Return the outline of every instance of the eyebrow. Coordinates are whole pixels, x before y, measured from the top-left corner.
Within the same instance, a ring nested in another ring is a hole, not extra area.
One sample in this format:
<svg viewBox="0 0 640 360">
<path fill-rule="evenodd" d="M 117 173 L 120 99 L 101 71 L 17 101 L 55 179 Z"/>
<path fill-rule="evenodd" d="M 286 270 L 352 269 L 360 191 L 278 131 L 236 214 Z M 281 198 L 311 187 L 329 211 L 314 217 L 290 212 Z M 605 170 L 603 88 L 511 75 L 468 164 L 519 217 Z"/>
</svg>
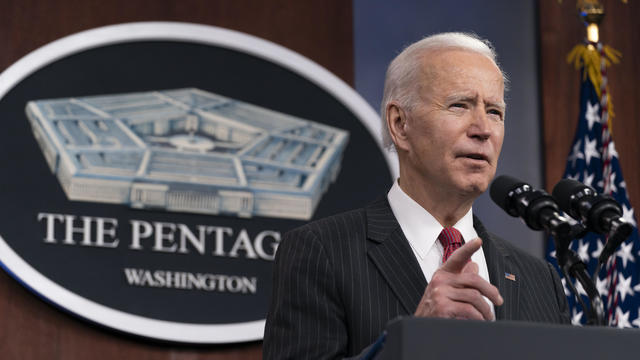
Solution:
<svg viewBox="0 0 640 360">
<path fill-rule="evenodd" d="M 486 104 L 492 106 L 493 106 L 499 109 L 503 112 L 507 111 L 506 110 L 506 104 L 504 101 L 498 102 L 487 101 Z"/>
</svg>

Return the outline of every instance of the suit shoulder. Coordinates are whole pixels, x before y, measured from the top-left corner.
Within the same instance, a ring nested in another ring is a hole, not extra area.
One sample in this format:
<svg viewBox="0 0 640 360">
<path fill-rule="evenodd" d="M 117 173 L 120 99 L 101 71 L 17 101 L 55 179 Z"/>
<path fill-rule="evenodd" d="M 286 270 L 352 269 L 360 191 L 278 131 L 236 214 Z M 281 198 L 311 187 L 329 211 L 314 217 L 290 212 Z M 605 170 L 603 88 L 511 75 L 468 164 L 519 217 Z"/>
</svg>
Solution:
<svg viewBox="0 0 640 360">
<path fill-rule="evenodd" d="M 366 227 L 366 212 L 364 208 L 359 208 L 316 220 L 294 229 L 285 234 L 289 236 L 296 235 L 298 236 L 307 233 L 313 233 L 317 238 L 322 239 L 329 237 L 332 237 L 348 235 L 361 231 L 365 231 Z"/>
<path fill-rule="evenodd" d="M 284 236 L 280 246 L 289 247 L 309 246 L 303 244 L 306 242 L 312 242 L 324 249 L 327 253 L 341 252 L 346 248 L 358 244 L 359 247 L 364 245 L 367 234 L 367 218 L 365 208 L 360 208 L 341 213 L 324 218 L 316 220 L 287 232 Z"/>
</svg>

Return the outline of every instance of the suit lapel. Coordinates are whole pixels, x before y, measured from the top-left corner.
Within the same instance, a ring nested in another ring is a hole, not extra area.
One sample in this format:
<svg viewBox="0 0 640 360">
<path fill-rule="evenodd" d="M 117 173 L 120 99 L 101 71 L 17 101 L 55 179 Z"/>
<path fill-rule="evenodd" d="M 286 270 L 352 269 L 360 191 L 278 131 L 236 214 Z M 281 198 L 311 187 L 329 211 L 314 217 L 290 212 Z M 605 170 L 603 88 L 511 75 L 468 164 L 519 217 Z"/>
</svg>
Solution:
<svg viewBox="0 0 640 360">
<path fill-rule="evenodd" d="M 404 234 L 395 218 L 385 196 L 366 208 L 367 216 L 367 236 L 370 241 L 368 252 L 369 257 L 382 275 L 405 310 L 410 314 L 414 313 L 426 287 L 427 283 L 423 273 Z"/>
<path fill-rule="evenodd" d="M 474 215 L 474 226 L 478 234 L 483 241 L 483 251 L 486 259 L 490 280 L 498 289 L 504 300 L 504 305 L 495 308 L 497 320 L 509 320 L 516 319 L 519 311 L 519 287 L 521 270 L 518 265 L 509 254 L 509 252 L 498 242 L 494 240 L 494 236 L 487 231 L 479 220 Z"/>
<path fill-rule="evenodd" d="M 412 314 L 415 310 L 428 284 L 421 269 L 406 238 L 393 214 L 385 196 L 370 205 L 366 208 L 367 218 L 367 236 L 370 242 L 368 249 L 368 255 L 407 313 Z M 487 231 L 479 220 L 474 215 L 474 226 L 478 234 L 483 241 L 483 251 L 486 259 L 490 280 L 498 289 L 505 301 L 503 305 L 495 308 L 497 320 L 508 320 L 517 319 L 519 308 L 519 287 L 521 270 L 510 254 L 508 250 Z"/>
</svg>

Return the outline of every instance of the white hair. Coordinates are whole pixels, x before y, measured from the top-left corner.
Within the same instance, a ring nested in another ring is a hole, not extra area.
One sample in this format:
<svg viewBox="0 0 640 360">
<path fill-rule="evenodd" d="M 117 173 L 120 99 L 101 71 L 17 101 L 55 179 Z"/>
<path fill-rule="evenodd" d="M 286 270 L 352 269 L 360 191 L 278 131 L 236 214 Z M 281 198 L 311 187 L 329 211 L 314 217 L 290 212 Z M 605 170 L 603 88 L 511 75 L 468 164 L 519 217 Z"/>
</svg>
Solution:
<svg viewBox="0 0 640 360">
<path fill-rule="evenodd" d="M 476 34 L 456 32 L 449 32 L 428 36 L 410 45 L 394 58 L 389 65 L 386 73 L 383 97 L 381 105 L 382 135 L 384 148 L 392 149 L 393 145 L 386 122 L 386 110 L 389 103 L 394 100 L 406 111 L 412 111 L 419 101 L 417 88 L 419 84 L 417 80 L 421 67 L 421 61 L 426 52 L 435 50 L 450 49 L 460 49 L 478 53 L 487 57 L 501 70 L 506 88 L 507 82 L 507 77 L 497 63 L 497 57 L 492 45 L 488 40 L 479 38 Z"/>
</svg>

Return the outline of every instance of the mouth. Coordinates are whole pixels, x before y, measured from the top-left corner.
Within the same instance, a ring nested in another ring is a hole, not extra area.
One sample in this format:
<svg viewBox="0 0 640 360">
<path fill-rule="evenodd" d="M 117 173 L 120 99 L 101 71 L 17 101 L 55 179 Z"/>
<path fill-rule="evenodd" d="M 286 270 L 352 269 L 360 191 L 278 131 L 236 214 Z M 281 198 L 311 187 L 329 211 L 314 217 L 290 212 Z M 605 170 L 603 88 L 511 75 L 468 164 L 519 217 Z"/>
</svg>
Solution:
<svg viewBox="0 0 640 360">
<path fill-rule="evenodd" d="M 464 154 L 459 157 L 479 161 L 484 161 L 488 163 L 489 161 L 488 157 L 486 155 L 479 153 L 467 153 L 469 154 Z"/>
</svg>

